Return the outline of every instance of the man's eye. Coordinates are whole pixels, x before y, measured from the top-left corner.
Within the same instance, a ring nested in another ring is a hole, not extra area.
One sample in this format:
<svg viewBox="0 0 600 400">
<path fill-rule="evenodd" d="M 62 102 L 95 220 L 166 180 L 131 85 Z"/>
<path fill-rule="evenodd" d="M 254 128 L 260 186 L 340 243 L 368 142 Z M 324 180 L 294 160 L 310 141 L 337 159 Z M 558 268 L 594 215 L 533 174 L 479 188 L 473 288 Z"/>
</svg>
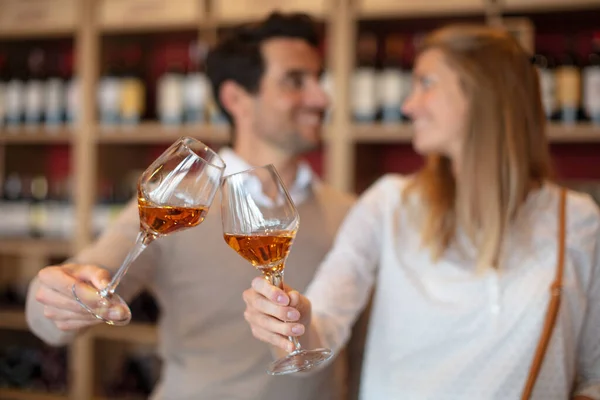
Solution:
<svg viewBox="0 0 600 400">
<path fill-rule="evenodd" d="M 291 87 L 295 89 L 301 89 L 304 85 L 304 76 L 294 75 L 290 76 L 286 79 L 286 83 Z"/>
</svg>

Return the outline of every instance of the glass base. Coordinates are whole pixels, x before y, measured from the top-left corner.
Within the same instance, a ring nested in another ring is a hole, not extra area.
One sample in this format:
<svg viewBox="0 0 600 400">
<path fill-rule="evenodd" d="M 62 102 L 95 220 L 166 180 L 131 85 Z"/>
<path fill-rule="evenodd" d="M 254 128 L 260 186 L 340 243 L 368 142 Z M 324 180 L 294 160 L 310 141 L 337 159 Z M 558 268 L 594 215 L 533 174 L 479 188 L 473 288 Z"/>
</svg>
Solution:
<svg viewBox="0 0 600 400">
<path fill-rule="evenodd" d="M 271 363 L 267 371 L 268 374 L 273 375 L 284 375 L 308 370 L 321 364 L 327 361 L 333 357 L 333 353 L 331 350 L 322 348 L 323 349 L 307 350 L 298 350 L 291 353 L 285 357 Z"/>
<path fill-rule="evenodd" d="M 98 319 L 110 325 L 115 325 L 119 326 L 126 325 L 131 321 L 131 312 L 126 302 L 118 294 L 110 294 L 104 295 L 94 287 L 84 282 L 77 282 L 72 287 L 72 293 L 75 299 L 81 306 Z M 111 311 L 117 311 L 116 315 Z"/>
</svg>

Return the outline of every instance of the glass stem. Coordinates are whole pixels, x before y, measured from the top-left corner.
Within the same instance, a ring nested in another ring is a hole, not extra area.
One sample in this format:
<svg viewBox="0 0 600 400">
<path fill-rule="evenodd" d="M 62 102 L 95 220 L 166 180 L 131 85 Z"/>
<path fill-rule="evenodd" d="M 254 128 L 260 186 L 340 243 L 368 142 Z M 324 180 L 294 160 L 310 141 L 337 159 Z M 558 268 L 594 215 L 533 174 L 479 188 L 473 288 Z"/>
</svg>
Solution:
<svg viewBox="0 0 600 400">
<path fill-rule="evenodd" d="M 265 278 L 273 285 L 283 290 L 283 272 L 284 268 L 281 268 L 281 272 L 277 272 L 265 274 Z M 288 336 L 288 338 L 292 343 L 294 345 L 294 349 L 293 353 L 297 352 L 301 350 L 301 346 L 298 339 L 292 336 Z"/>
<path fill-rule="evenodd" d="M 144 231 L 140 231 L 137 236 L 134 247 L 130 250 L 122 264 L 117 271 L 108 285 L 100 292 L 101 296 L 106 297 L 112 295 L 115 291 L 121 280 L 126 273 L 129 267 L 149 244 L 156 239 L 156 236 L 150 233 Z"/>
</svg>

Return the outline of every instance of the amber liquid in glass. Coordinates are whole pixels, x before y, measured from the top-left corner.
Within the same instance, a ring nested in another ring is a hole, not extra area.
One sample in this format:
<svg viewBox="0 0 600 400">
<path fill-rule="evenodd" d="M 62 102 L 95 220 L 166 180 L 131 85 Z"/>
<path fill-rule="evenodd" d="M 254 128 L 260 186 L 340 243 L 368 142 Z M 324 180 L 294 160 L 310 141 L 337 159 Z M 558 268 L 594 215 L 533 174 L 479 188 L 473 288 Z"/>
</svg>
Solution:
<svg viewBox="0 0 600 400">
<path fill-rule="evenodd" d="M 208 211 L 208 207 L 201 206 L 197 207 L 158 206 L 142 199 L 138 199 L 138 204 L 141 228 L 146 231 L 152 232 L 158 235 L 166 235 L 184 229 L 194 227 L 202 223 Z"/>
<path fill-rule="evenodd" d="M 284 262 L 289 252 L 295 236 L 295 232 L 275 232 L 270 234 L 258 234 L 246 235 L 224 234 L 224 238 L 227 244 L 241 256 L 264 273 L 279 273 L 283 271 L 284 267 Z"/>
</svg>

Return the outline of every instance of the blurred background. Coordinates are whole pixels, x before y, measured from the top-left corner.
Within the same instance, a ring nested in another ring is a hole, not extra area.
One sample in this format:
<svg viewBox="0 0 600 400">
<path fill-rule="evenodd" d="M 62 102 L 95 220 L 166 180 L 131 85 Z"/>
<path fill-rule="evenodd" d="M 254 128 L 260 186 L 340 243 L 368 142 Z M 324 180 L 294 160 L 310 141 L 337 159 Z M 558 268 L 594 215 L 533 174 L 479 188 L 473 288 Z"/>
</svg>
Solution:
<svg viewBox="0 0 600 400">
<path fill-rule="evenodd" d="M 160 363 L 155 352 L 157 309 L 150 295 L 143 294 L 131 304 L 135 322 L 124 328 L 97 327 L 66 349 L 55 349 L 45 346 L 28 332 L 23 313 L 27 284 L 42 266 L 60 262 L 95 238 L 107 226 L 134 192 L 138 174 L 177 137 L 190 134 L 217 149 L 228 142 L 228 126 L 214 105 L 204 71 L 204 60 L 208 47 L 232 26 L 264 17 L 272 10 L 308 12 L 319 21 L 326 70 L 322 83 L 332 98 L 321 148 L 306 158 L 322 178 L 340 189 L 361 193 L 378 177 L 387 172 L 413 172 L 423 162 L 410 148 L 410 130 L 399 108 L 409 89 L 415 45 L 429 30 L 456 21 L 501 25 L 510 30 L 533 56 L 540 73 L 554 161 L 561 181 L 600 198 L 600 0 L 60 0 L 0 0 L 0 399 L 145 399 L 156 381 Z"/>
</svg>

